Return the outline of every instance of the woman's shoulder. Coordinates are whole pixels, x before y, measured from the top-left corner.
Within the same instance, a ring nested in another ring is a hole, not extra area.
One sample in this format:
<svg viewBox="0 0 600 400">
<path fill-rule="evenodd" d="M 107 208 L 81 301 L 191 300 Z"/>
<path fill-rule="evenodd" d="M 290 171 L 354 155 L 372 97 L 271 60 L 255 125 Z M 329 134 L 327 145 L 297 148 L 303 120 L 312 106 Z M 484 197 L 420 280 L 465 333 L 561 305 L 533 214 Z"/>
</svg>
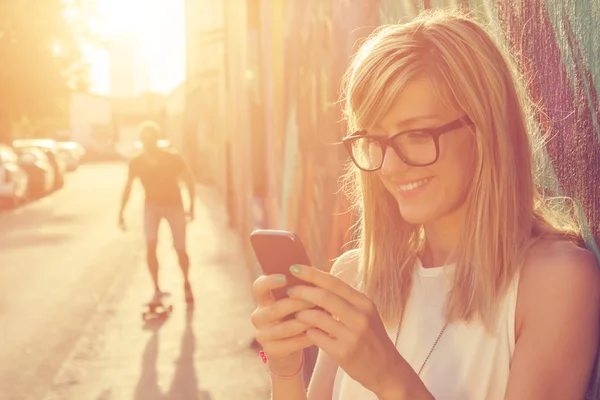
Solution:
<svg viewBox="0 0 600 400">
<path fill-rule="evenodd" d="M 541 239 L 530 248 L 525 259 L 521 274 L 525 280 L 531 277 L 540 278 L 547 275 L 551 280 L 553 276 L 559 277 L 564 274 L 578 277 L 599 278 L 600 274 L 594 254 L 590 251 L 566 240 L 548 239 Z"/>
<path fill-rule="evenodd" d="M 529 315 L 534 315 L 543 310 L 556 310 L 560 308 L 570 308 L 570 312 L 577 312 L 577 308 L 600 302 L 600 271 L 595 257 L 592 252 L 566 240 L 542 239 L 531 247 L 526 257 L 520 274 L 518 294 L 517 319 L 519 326 Z"/>
<path fill-rule="evenodd" d="M 600 286 L 600 272 L 594 254 L 590 251 L 566 240 L 542 239 L 531 247 L 525 259 L 521 273 L 520 284 L 529 292 L 535 293 L 545 285 L 551 286 L 562 287 L 569 285 L 574 285 L 581 289 L 587 288 L 597 290 Z"/>
<path fill-rule="evenodd" d="M 337 258 L 331 267 L 330 274 L 336 276 L 346 283 L 352 286 L 356 286 L 358 276 L 359 258 L 359 249 L 354 249 L 347 251 Z"/>
</svg>

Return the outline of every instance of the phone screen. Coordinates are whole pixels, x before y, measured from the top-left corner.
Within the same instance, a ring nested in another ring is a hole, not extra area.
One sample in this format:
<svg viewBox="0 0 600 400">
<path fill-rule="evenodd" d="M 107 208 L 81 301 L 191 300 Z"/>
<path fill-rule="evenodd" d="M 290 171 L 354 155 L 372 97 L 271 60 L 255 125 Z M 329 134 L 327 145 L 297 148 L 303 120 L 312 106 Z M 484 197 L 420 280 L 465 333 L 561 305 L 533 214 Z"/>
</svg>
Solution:
<svg viewBox="0 0 600 400">
<path fill-rule="evenodd" d="M 265 275 L 278 274 L 284 274 L 287 278 L 287 286 L 279 289 L 273 292 L 276 300 L 287 296 L 286 291 L 288 287 L 296 285 L 310 285 L 310 284 L 295 277 L 289 270 L 290 266 L 295 264 L 310 265 L 310 260 L 301 241 L 294 233 L 280 230 L 257 230 L 251 233 L 250 239 L 258 261 Z"/>
</svg>

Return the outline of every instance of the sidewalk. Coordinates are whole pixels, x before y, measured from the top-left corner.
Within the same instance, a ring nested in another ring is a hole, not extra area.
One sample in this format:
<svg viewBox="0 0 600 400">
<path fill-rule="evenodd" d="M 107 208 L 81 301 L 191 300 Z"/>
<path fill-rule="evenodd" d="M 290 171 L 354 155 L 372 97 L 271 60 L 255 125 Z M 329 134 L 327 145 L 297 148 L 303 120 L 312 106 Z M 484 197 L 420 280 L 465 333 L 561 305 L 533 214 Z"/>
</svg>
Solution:
<svg viewBox="0 0 600 400">
<path fill-rule="evenodd" d="M 248 318 L 254 307 L 250 291 L 251 282 L 240 250 L 240 238 L 228 228 L 224 201 L 209 188 L 200 187 L 196 220 L 188 226 L 188 244 L 191 262 L 190 277 L 196 300 L 194 311 L 188 311 L 185 306 L 182 280 L 175 253 L 171 247 L 167 223 L 161 226 L 159 251 L 160 273 L 163 290 L 171 292 L 175 311 L 163 324 L 144 324 L 141 317 L 142 304 L 148 301 L 151 294 L 151 284 L 146 270 L 141 233 L 141 220 L 134 220 L 130 230 L 139 262 L 135 267 L 124 266 L 122 275 L 115 278 L 114 286 L 102 309 L 93 316 L 84 336 L 56 376 L 53 387 L 44 400 L 260 400 L 269 399 L 269 378 L 256 351 L 249 347 L 254 332 Z"/>
</svg>

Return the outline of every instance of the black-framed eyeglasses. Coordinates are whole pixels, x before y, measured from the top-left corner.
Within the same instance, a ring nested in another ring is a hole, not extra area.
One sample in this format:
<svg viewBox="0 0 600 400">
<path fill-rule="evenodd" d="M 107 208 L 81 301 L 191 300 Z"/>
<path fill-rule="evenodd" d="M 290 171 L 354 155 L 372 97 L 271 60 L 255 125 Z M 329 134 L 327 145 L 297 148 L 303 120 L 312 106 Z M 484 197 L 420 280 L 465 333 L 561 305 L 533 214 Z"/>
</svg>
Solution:
<svg viewBox="0 0 600 400">
<path fill-rule="evenodd" d="M 440 127 L 407 130 L 396 134 L 390 137 L 377 135 L 370 135 L 364 130 L 360 130 L 343 139 L 342 142 L 349 153 L 352 160 L 359 169 L 369 172 L 378 170 L 382 167 L 388 145 L 392 148 L 400 159 L 408 165 L 424 167 L 435 163 L 439 157 L 439 137 L 443 134 L 474 123 L 465 115 Z"/>
</svg>

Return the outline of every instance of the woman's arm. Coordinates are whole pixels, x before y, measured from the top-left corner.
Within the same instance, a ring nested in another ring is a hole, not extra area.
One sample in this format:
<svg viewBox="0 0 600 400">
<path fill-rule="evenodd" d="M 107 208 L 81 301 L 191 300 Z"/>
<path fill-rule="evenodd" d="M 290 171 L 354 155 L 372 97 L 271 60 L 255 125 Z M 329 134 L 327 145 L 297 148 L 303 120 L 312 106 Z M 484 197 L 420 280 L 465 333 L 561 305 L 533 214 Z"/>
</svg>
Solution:
<svg viewBox="0 0 600 400">
<path fill-rule="evenodd" d="M 279 378 L 271 374 L 272 396 L 272 400 L 305 400 L 307 399 L 303 374 L 301 372 L 296 374 L 291 378 Z"/>
<path fill-rule="evenodd" d="M 313 375 L 310 382 L 308 394 L 308 400 L 331 400 L 333 396 L 333 388 L 338 367 L 332 358 L 324 352 L 319 350 L 318 356 Z"/>
<path fill-rule="evenodd" d="M 566 242 L 552 242 L 544 241 L 532 249 L 521 275 L 518 293 L 516 316 L 516 345 L 512 360 L 505 400 L 544 400 L 583 399 L 594 363 L 598 343 L 600 308 L 600 276 L 593 254 Z"/>
</svg>

